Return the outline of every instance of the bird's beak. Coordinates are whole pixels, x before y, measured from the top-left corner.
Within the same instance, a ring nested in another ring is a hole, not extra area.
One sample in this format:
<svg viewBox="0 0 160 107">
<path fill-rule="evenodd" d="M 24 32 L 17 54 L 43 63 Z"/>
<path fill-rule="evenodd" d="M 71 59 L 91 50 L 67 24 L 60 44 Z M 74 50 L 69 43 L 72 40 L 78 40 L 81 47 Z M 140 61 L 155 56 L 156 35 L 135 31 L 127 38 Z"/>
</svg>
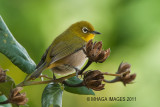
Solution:
<svg viewBox="0 0 160 107">
<path fill-rule="evenodd" d="M 89 33 L 96 34 L 101 34 L 101 33 L 96 31 L 92 31 Z"/>
</svg>

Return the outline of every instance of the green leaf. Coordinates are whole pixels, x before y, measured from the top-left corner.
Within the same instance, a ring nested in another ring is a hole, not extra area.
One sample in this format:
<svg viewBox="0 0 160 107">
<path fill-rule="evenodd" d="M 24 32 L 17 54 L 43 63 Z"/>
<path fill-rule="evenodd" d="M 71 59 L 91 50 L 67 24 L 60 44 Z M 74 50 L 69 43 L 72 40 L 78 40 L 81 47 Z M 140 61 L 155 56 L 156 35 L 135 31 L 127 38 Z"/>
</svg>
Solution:
<svg viewBox="0 0 160 107">
<path fill-rule="evenodd" d="M 14 64 L 18 67 L 24 72 L 28 74 L 32 73 L 34 70 L 36 65 L 34 61 L 31 59 L 26 50 L 23 46 L 18 43 L 11 33 L 3 20 L 1 16 L 0 17 L 0 52 L 10 59 L 13 64 Z"/>
<path fill-rule="evenodd" d="M 64 90 L 70 92 L 71 93 L 85 95 L 95 95 L 92 89 L 88 89 L 88 88 L 84 86 L 80 87 L 70 87 L 65 85 Z M 67 83 L 72 84 L 77 84 L 83 81 L 81 80 L 75 76 L 70 78 L 67 80 Z"/>
<path fill-rule="evenodd" d="M 4 96 L 6 95 L 2 95 L 1 97 L 0 95 L 0 102 L 6 101 L 7 99 L 8 98 Z M 2 104 L 4 105 L 0 105 L 0 107 L 12 107 L 11 104 Z M 15 105 L 15 107 L 16 107 L 16 106 Z"/>
<path fill-rule="evenodd" d="M 13 79 L 8 76 L 7 77 L 6 82 L 0 83 L 0 92 L 6 96 L 8 98 L 10 94 L 11 89 L 15 88 L 15 84 L 13 80 Z"/>
<path fill-rule="evenodd" d="M 45 88 L 42 95 L 42 107 L 50 107 L 48 106 L 53 105 L 53 107 L 62 107 L 62 97 L 63 91 L 60 86 L 59 84 L 51 83 L 53 84 L 48 84 Z"/>
</svg>

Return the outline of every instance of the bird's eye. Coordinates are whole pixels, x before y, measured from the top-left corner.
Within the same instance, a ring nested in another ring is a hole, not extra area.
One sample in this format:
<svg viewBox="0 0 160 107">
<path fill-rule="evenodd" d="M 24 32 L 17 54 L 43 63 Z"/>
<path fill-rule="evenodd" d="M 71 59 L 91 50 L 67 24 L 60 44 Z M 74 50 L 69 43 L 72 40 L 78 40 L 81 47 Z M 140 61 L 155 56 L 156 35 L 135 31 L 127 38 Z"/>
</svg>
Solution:
<svg viewBox="0 0 160 107">
<path fill-rule="evenodd" d="M 82 30 L 83 33 L 88 33 L 88 29 L 85 27 L 83 27 Z"/>
</svg>

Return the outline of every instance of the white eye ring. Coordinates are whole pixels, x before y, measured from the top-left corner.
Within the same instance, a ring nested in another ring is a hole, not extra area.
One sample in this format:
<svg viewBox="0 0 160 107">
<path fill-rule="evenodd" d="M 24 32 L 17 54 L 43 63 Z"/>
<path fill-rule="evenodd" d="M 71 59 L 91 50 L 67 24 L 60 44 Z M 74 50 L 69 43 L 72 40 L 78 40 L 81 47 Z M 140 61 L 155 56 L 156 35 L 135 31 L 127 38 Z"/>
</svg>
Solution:
<svg viewBox="0 0 160 107">
<path fill-rule="evenodd" d="M 88 29 L 85 27 L 83 27 L 82 30 L 83 33 L 88 33 Z"/>
</svg>

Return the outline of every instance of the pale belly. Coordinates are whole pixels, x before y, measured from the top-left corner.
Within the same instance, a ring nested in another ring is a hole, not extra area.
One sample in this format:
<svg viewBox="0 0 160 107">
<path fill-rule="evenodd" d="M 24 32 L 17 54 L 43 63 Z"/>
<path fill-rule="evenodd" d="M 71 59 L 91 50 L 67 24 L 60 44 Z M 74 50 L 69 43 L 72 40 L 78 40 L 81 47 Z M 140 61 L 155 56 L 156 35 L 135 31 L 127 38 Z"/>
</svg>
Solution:
<svg viewBox="0 0 160 107">
<path fill-rule="evenodd" d="M 53 68 L 52 67 L 52 71 L 58 74 L 64 75 L 63 74 L 65 75 L 66 74 L 72 73 L 76 71 L 75 68 L 80 69 L 81 69 L 81 68 L 84 64 L 87 59 L 86 55 L 84 54 L 83 50 L 80 50 L 75 53 L 62 59 L 63 61 L 63 63 L 59 64 Z"/>
</svg>

